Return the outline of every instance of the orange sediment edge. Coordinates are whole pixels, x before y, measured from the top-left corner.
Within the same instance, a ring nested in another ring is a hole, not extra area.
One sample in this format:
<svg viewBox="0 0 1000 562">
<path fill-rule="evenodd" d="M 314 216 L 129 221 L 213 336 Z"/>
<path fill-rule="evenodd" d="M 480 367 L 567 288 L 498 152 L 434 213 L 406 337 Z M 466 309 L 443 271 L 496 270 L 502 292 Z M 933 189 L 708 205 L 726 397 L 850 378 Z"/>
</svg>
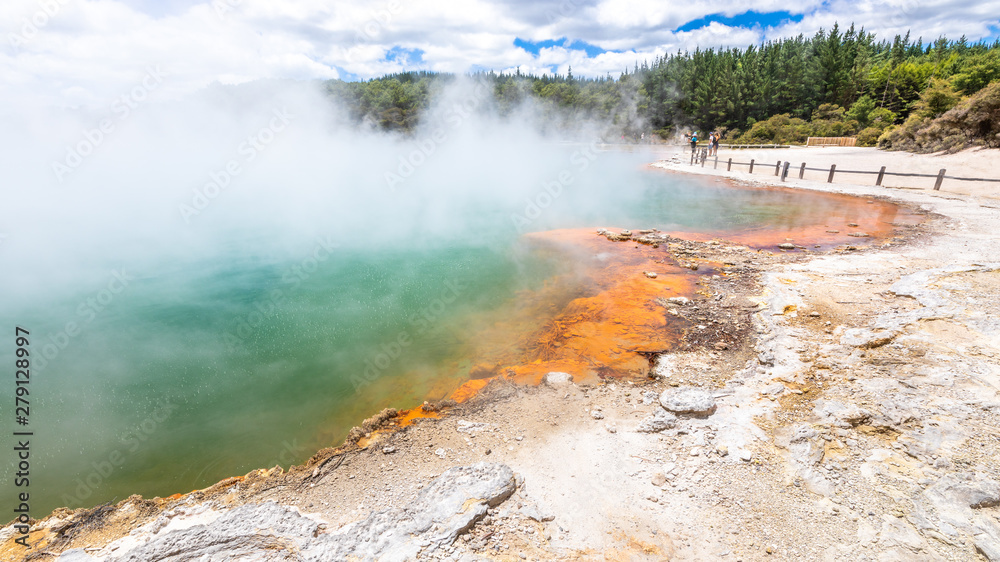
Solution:
<svg viewBox="0 0 1000 562">
<path fill-rule="evenodd" d="M 536 243 L 554 246 L 575 259 L 576 273 L 582 280 L 583 292 L 564 307 L 539 331 L 529 336 L 522 354 L 509 363 L 507 370 L 513 380 L 522 384 L 538 384 L 546 373 L 554 371 L 568 372 L 578 382 L 595 382 L 608 377 L 643 377 L 648 374 L 649 360 L 640 352 L 665 351 L 680 342 L 686 325 L 684 321 L 668 315 L 656 299 L 678 296 L 693 296 L 700 278 L 713 272 L 710 266 L 695 272 L 676 263 L 665 250 L 632 242 L 611 242 L 591 229 L 562 229 L 527 235 Z"/>
<path fill-rule="evenodd" d="M 396 417 L 397 424 L 401 427 L 411 425 L 418 419 L 438 419 L 442 417 L 441 411 L 427 411 L 420 407 L 416 407 L 408 410 L 400 410 L 397 419 Z"/>
<path fill-rule="evenodd" d="M 472 398 L 495 377 L 489 377 L 489 378 L 470 380 L 464 383 L 450 395 L 449 399 L 457 403 L 462 403 Z M 412 424 L 419 419 L 438 419 L 442 417 L 442 411 L 432 411 L 424 410 L 421 406 L 406 410 L 401 410 L 397 416 L 396 421 L 399 427 L 405 427 Z"/>
<path fill-rule="evenodd" d="M 421 407 L 417 407 L 406 410 L 400 410 L 395 420 L 398 427 L 405 427 L 411 425 L 420 419 L 439 419 L 443 417 L 443 413 L 439 410 L 433 411 L 426 410 Z M 492 380 L 498 377 L 489 377 L 489 378 L 470 380 L 464 383 L 450 395 L 449 399 L 459 404 L 465 402 L 473 397 Z M 358 441 L 359 446 L 364 446 L 371 441 L 370 437 Z M 373 432 L 372 436 L 376 435 L 379 432 Z"/>
<path fill-rule="evenodd" d="M 464 383 L 450 395 L 450 399 L 458 403 L 462 403 L 473 397 L 495 377 L 489 377 L 489 378 L 469 380 Z"/>
</svg>

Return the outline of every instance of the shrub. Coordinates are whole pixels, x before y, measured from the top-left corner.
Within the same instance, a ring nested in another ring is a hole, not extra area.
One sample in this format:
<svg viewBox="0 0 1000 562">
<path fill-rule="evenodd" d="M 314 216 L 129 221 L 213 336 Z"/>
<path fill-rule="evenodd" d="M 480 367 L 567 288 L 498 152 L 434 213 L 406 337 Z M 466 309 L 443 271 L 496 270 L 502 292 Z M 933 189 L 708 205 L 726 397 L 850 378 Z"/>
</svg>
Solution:
<svg viewBox="0 0 1000 562">
<path fill-rule="evenodd" d="M 943 126 L 953 129 L 967 136 L 971 143 L 988 147 L 1000 147 L 1000 80 L 991 84 L 945 113 L 939 118 Z"/>
<path fill-rule="evenodd" d="M 788 114 L 778 114 L 764 121 L 755 122 L 746 133 L 744 133 L 736 142 L 748 144 L 777 143 L 785 144 L 792 143 L 804 143 L 812 133 L 812 128 L 808 122 L 798 118 L 793 118 Z"/>
<path fill-rule="evenodd" d="M 856 145 L 865 147 L 876 146 L 879 138 L 882 133 L 881 129 L 874 127 L 867 127 L 859 132 L 857 135 Z"/>
<path fill-rule="evenodd" d="M 971 146 L 1000 147 L 1000 81 L 991 84 L 974 95 L 961 101 L 956 105 L 936 118 L 915 111 L 902 126 L 889 129 L 878 140 L 878 147 L 894 150 L 905 150 L 923 153 L 942 151 L 955 152 Z"/>
</svg>

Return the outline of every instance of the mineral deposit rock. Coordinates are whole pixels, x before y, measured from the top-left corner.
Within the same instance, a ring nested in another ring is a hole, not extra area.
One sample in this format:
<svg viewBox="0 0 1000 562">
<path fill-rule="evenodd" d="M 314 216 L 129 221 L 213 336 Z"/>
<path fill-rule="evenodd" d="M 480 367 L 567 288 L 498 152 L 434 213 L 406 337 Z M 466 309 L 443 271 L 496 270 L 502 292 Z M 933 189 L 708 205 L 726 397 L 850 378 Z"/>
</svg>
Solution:
<svg viewBox="0 0 1000 562">
<path fill-rule="evenodd" d="M 642 433 L 658 433 L 671 428 L 675 427 L 677 423 L 677 419 L 675 415 L 665 410 L 661 409 L 653 415 L 646 418 L 637 426 L 636 431 Z"/>
<path fill-rule="evenodd" d="M 687 388 L 673 388 L 665 390 L 660 397 L 660 404 L 666 410 L 675 414 L 682 414 L 700 416 L 705 416 L 714 413 L 716 406 L 713 396 L 708 392 L 698 388 L 689 387 Z"/>
</svg>

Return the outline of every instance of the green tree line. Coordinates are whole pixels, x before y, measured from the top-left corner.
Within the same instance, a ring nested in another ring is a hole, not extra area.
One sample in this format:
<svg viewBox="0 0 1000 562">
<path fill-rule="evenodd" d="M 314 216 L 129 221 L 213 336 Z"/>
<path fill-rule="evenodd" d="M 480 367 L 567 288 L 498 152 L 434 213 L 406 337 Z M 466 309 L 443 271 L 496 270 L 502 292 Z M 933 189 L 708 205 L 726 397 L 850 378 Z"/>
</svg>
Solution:
<svg viewBox="0 0 1000 562">
<path fill-rule="evenodd" d="M 993 133 L 1000 131 L 1000 94 L 987 87 L 1000 80 L 1000 41 L 971 43 L 964 37 L 954 41 L 942 36 L 928 43 L 908 33 L 888 40 L 852 26 L 845 31 L 835 24 L 832 29 L 742 48 L 706 49 L 680 52 L 640 64 L 616 77 L 580 78 L 571 74 L 537 76 L 519 73 L 478 73 L 472 77 L 491 88 L 493 108 L 501 115 L 510 115 L 530 99 L 539 110 L 534 117 L 543 128 L 561 128 L 585 119 L 602 124 L 605 140 L 654 133 L 665 139 L 689 131 L 720 131 L 730 141 L 798 143 L 810 136 L 857 136 L 859 144 L 914 149 L 949 148 L 978 139 L 988 145 L 1000 141 Z M 329 81 L 327 91 L 347 107 L 353 119 L 388 130 L 411 131 L 442 88 L 456 79 L 453 75 L 410 71 L 361 82 Z M 922 132 L 947 113 L 962 110 L 974 123 L 952 118 L 948 126 L 934 128 L 930 136 L 949 133 L 953 142 L 917 142 Z"/>
</svg>

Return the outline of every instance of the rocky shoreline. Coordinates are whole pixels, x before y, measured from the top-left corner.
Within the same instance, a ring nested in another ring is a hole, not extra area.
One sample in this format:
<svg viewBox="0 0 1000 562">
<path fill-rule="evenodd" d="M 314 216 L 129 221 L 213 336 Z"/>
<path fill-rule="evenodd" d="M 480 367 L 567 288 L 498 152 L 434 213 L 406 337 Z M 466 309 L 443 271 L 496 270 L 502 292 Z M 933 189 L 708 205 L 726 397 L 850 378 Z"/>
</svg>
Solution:
<svg viewBox="0 0 1000 562">
<path fill-rule="evenodd" d="M 928 214 L 929 219 L 876 246 L 819 253 L 756 250 L 723 240 L 679 243 L 664 248 L 678 261 L 723 263 L 721 274 L 704 277 L 694 299 L 664 299 L 656 305 L 690 324 L 677 351 L 650 354 L 650 379 L 583 384 L 574 374 L 550 374 L 537 388 L 495 379 L 464 404 L 425 405 L 445 414 L 398 427 L 397 411 L 385 410 L 355 429 L 343 447 L 320 451 L 304 465 L 288 470 L 262 469 L 180 497 L 147 500 L 134 496 L 116 505 L 76 511 L 60 510 L 33 525 L 30 553 L 14 543 L 11 525 L 0 530 L 0 553 L 11 560 L 481 560 L 1000 560 L 1000 285 L 1000 217 L 995 200 L 930 192 L 890 192 L 895 198 Z M 837 191 L 861 196 L 886 195 L 881 188 L 835 185 Z M 796 182 L 795 187 L 829 190 L 827 184 Z M 697 172 L 679 164 L 662 163 L 668 169 Z"/>
</svg>

